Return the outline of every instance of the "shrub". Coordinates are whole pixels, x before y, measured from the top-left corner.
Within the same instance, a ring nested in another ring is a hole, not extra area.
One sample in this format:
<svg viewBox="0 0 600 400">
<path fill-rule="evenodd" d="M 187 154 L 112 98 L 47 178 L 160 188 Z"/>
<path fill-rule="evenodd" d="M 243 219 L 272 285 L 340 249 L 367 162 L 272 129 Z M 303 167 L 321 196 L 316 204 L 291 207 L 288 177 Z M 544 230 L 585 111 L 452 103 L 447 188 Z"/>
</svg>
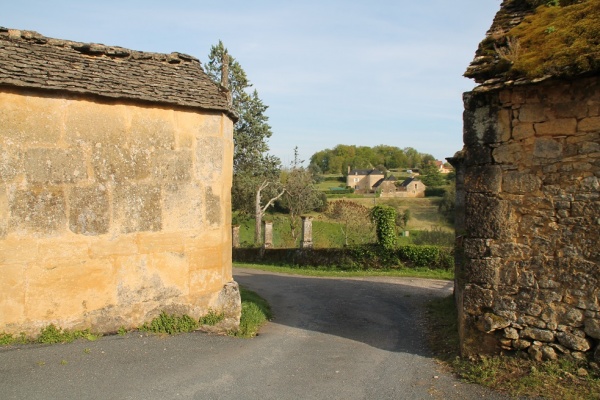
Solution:
<svg viewBox="0 0 600 400">
<path fill-rule="evenodd" d="M 163 310 L 160 315 L 148 323 L 143 324 L 140 330 L 143 331 L 155 333 L 160 333 L 173 334 L 185 332 L 190 332 L 194 330 L 198 327 L 198 321 L 187 315 L 179 316 L 166 314 Z"/>
<path fill-rule="evenodd" d="M 396 221 L 396 210 L 390 206 L 378 205 L 371 210 L 371 216 L 376 226 L 377 241 L 379 245 L 387 249 L 395 247 L 396 235 L 395 225 Z"/>
</svg>

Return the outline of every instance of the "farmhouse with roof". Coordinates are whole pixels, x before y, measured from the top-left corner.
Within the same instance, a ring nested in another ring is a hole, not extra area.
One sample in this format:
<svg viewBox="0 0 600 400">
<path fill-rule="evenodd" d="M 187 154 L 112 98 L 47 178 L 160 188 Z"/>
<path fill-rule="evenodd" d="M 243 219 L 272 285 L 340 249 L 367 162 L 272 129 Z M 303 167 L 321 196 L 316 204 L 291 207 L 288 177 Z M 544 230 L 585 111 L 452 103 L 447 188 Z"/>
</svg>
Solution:
<svg viewBox="0 0 600 400">
<path fill-rule="evenodd" d="M 465 74 L 481 85 L 464 95 L 464 148 L 450 160 L 457 171 L 456 226 L 457 237 L 455 290 L 462 355 L 521 352 L 538 361 L 565 357 L 576 360 L 600 360 L 600 193 L 600 62 L 599 43 L 600 0 L 561 1 L 557 6 L 534 0 L 504 0 L 485 39 L 481 42 L 475 58 Z"/>
<path fill-rule="evenodd" d="M 196 58 L 180 53 L 160 54 L 135 51 L 117 47 L 48 38 L 37 33 L 0 28 L 0 273 L 0 332 L 36 334 L 40 328 L 52 323 L 66 329 L 89 329 L 104 332 L 136 327 L 158 315 L 162 311 L 199 317 L 211 310 L 225 313 L 224 330 L 239 324 L 240 304 L 238 288 L 232 277 L 231 257 L 230 196 L 232 175 L 233 125 L 237 115 L 231 110 L 227 94 L 209 79 Z"/>
<path fill-rule="evenodd" d="M 346 186 L 354 189 L 358 192 L 366 193 L 370 193 L 374 192 L 374 188 L 377 183 L 385 178 L 385 173 L 376 169 L 355 169 L 348 172 Z"/>
<path fill-rule="evenodd" d="M 387 178 L 381 180 L 374 185 L 374 189 L 379 192 L 381 197 L 401 197 L 405 198 L 410 197 L 410 198 L 425 197 L 425 192 L 426 186 L 418 179 L 413 177 L 405 179 L 402 183 L 398 182 L 397 178 L 392 175 Z"/>
</svg>

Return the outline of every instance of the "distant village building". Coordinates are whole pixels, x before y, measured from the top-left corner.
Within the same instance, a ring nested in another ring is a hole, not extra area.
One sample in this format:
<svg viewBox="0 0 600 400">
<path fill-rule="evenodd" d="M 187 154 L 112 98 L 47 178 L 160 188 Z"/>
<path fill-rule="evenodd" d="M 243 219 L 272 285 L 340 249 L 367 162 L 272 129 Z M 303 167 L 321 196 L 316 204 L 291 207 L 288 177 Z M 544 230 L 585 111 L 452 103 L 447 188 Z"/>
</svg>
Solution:
<svg viewBox="0 0 600 400">
<path fill-rule="evenodd" d="M 375 191 L 374 187 L 376 183 L 385 178 L 385 173 L 381 171 L 374 169 L 367 170 L 367 169 L 359 170 L 361 169 L 357 169 L 348 171 L 347 180 L 347 187 L 352 187 L 355 191 L 365 193 L 371 193 Z"/>
<path fill-rule="evenodd" d="M 381 197 L 388 198 L 394 197 L 411 198 L 425 197 L 426 186 L 417 178 L 408 178 L 401 183 L 392 175 L 392 176 L 382 180 L 375 185 L 376 190 L 379 192 Z"/>
<path fill-rule="evenodd" d="M 231 110 L 227 94 L 210 81 L 196 58 L 181 53 L 159 54 L 134 51 L 118 47 L 48 38 L 34 32 L 0 28 L 0 273 L 0 332 L 36 334 L 50 323 L 69 329 L 90 329 L 103 332 L 136 327 L 158 315 L 162 311 L 199 317 L 211 310 L 225 313 L 224 330 L 239 324 L 240 304 L 238 288 L 232 277 L 230 195 L 232 176 L 233 124 L 237 117 Z"/>
</svg>

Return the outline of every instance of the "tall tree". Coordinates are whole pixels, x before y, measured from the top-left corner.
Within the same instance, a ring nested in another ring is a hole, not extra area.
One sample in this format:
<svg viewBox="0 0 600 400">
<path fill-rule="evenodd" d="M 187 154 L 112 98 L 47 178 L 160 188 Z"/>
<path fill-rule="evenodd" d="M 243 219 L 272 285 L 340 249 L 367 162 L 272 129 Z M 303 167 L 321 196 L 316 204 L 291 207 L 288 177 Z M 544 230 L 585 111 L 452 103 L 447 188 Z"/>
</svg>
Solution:
<svg viewBox="0 0 600 400">
<path fill-rule="evenodd" d="M 282 194 L 282 189 L 278 179 L 281 163 L 277 157 L 268 154 L 269 147 L 266 140 L 271 137 L 272 131 L 265 113 L 268 108 L 259 97 L 257 90 L 251 90 L 252 86 L 245 72 L 237 60 L 229 54 L 220 40 L 216 46 L 212 46 L 205 67 L 205 71 L 214 82 L 218 84 L 222 81 L 223 61 L 226 57 L 228 61 L 228 81 L 232 102 L 232 107 L 240 117 L 234 126 L 234 158 L 233 162 L 234 172 L 232 192 L 232 207 L 243 216 L 254 215 L 256 224 L 255 231 L 255 242 L 259 243 L 261 239 L 261 222 L 265 212 Z"/>
</svg>

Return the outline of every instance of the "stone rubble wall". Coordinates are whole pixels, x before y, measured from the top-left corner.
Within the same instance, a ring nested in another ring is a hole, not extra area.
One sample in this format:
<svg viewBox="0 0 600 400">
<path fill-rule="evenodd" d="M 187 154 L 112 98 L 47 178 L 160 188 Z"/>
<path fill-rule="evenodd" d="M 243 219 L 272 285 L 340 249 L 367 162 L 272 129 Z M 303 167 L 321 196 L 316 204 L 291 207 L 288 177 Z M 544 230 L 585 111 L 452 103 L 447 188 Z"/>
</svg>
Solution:
<svg viewBox="0 0 600 400">
<path fill-rule="evenodd" d="M 497 353 L 503 351 L 522 351 L 539 360 L 568 355 L 579 359 L 590 355 L 600 361 L 600 79 L 595 76 L 572 81 L 553 81 L 488 91 L 476 91 L 465 94 L 464 130 L 464 150 L 451 161 L 459 166 L 457 188 L 458 208 L 465 213 L 458 216 L 457 239 L 458 245 L 456 289 L 462 350 L 464 355 Z"/>
<path fill-rule="evenodd" d="M 239 293 L 232 277 L 231 262 L 230 192 L 232 175 L 233 121 L 224 114 L 113 101 L 102 102 L 79 96 L 3 89 L 0 93 L 0 291 L 0 332 L 37 334 L 41 328 L 53 323 L 63 328 L 78 329 L 89 328 L 103 332 L 115 331 L 120 327 L 137 327 L 163 311 L 200 317 L 210 310 L 225 311 L 231 326 L 239 322 Z"/>
</svg>

